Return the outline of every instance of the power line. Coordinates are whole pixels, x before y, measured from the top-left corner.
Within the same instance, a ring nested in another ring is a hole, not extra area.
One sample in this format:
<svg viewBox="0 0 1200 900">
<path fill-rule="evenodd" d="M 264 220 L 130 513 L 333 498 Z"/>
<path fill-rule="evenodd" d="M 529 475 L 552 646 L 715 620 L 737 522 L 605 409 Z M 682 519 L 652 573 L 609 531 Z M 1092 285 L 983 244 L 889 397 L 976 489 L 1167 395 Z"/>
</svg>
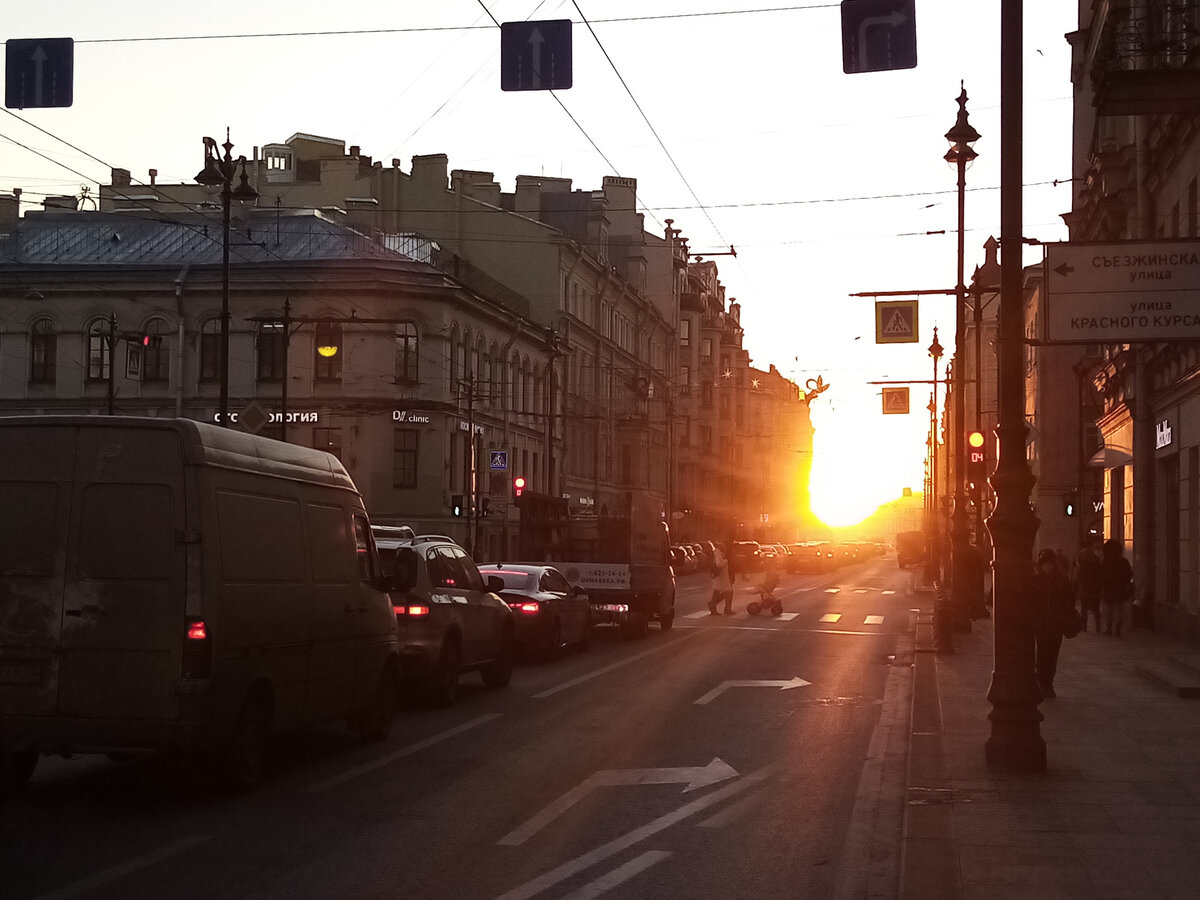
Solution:
<svg viewBox="0 0 1200 900">
<path fill-rule="evenodd" d="M 409 34 L 490 30 L 489 26 L 464 25 L 460 26 L 425 26 L 415 27 L 281 32 L 228 33 L 201 35 L 167 35 L 139 37 L 76 39 L 75 44 L 97 44 L 228 40 L 306 37 L 336 37 L 368 35 Z M 838 3 L 822 3 L 810 5 L 745 9 L 736 9 L 670 14 L 619 17 L 592 20 L 597 24 L 612 24 L 684 19 L 753 15 L 808 11 L 838 7 Z"/>
</svg>

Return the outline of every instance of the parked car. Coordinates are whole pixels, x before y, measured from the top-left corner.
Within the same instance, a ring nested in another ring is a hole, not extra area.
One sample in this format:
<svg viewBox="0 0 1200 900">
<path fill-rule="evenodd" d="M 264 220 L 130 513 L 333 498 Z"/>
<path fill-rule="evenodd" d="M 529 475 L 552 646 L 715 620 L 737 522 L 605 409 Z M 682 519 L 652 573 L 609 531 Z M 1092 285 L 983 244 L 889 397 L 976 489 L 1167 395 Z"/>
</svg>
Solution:
<svg viewBox="0 0 1200 900">
<path fill-rule="evenodd" d="M 899 568 L 903 569 L 911 565 L 924 563 L 926 556 L 926 535 L 919 531 L 899 532 L 896 536 L 897 559 Z"/>
<path fill-rule="evenodd" d="M 670 565 L 674 576 L 681 576 L 687 574 L 691 571 L 690 562 L 686 554 L 682 548 L 678 546 L 673 546 L 669 548 Z"/>
<path fill-rule="evenodd" d="M 734 562 L 735 570 L 740 573 L 754 571 L 761 568 L 760 548 L 758 543 L 753 541 L 738 541 L 731 544 L 731 557 Z"/>
<path fill-rule="evenodd" d="M 466 671 L 479 671 L 486 686 L 497 688 L 508 684 L 512 675 L 515 647 L 515 626 L 513 612 L 497 594 L 504 586 L 503 580 L 494 576 L 485 581 L 471 557 L 451 539 L 438 535 L 420 535 L 410 538 L 393 538 L 376 530 L 376 541 L 386 574 L 391 577 L 392 602 L 399 631 L 401 680 L 407 685 L 417 687 L 434 706 L 451 706 L 457 698 L 459 677 Z"/>
<path fill-rule="evenodd" d="M 565 577 L 556 568 L 542 564 L 499 564 L 487 564 L 480 573 L 500 578 L 505 583 L 498 593 L 513 611 L 515 629 L 514 636 L 518 650 L 545 660 L 556 659 L 565 645 L 587 646 L 591 629 L 590 603 L 585 592 L 580 588 L 569 585 Z"/>
</svg>

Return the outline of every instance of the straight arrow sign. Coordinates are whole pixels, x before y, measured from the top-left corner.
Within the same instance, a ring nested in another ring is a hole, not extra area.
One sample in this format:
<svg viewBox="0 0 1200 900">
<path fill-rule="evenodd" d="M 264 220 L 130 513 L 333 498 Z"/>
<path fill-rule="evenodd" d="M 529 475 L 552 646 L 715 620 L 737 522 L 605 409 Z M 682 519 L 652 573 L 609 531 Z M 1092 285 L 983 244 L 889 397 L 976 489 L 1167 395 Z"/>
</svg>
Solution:
<svg viewBox="0 0 1200 900">
<path fill-rule="evenodd" d="M 798 676 L 786 681 L 780 680 L 739 680 L 727 681 L 716 687 L 694 702 L 698 705 L 706 705 L 731 687 L 762 687 L 777 688 L 781 690 L 788 690 L 812 684 Z"/>
<path fill-rule="evenodd" d="M 714 758 L 708 765 L 700 767 L 600 770 L 546 807 L 519 827 L 498 841 L 499 845 L 518 846 L 580 801 L 595 788 L 607 786 L 645 784 L 685 784 L 684 793 L 738 776 L 738 772 L 719 758 Z"/>
</svg>

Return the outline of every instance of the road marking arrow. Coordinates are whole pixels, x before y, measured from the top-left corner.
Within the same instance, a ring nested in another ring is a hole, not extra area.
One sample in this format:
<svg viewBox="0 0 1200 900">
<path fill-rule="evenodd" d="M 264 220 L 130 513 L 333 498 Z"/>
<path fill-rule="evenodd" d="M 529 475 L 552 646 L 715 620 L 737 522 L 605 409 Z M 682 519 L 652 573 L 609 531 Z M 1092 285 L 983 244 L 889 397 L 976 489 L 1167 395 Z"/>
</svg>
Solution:
<svg viewBox="0 0 1200 900">
<path fill-rule="evenodd" d="M 580 801 L 595 788 L 607 786 L 644 784 L 685 784 L 684 793 L 738 776 L 738 772 L 719 758 L 714 758 L 707 766 L 666 768 L 600 770 L 533 816 L 519 827 L 498 841 L 499 845 L 518 846 Z"/>
<path fill-rule="evenodd" d="M 788 681 L 778 680 L 736 680 L 724 682 L 694 702 L 698 705 L 706 705 L 725 691 L 732 687 L 771 687 L 786 690 L 810 685 L 811 683 L 797 676 Z"/>
</svg>

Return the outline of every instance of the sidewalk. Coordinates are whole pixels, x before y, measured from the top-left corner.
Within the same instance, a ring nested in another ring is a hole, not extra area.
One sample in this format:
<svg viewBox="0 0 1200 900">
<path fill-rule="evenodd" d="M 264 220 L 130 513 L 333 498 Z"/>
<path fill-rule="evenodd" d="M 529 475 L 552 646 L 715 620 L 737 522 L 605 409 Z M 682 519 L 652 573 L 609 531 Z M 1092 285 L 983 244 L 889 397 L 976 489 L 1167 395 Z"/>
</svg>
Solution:
<svg viewBox="0 0 1200 900">
<path fill-rule="evenodd" d="M 1047 772 L 1034 775 L 995 773 L 985 768 L 984 747 L 990 732 L 988 691 L 993 663 L 992 620 L 975 620 L 970 634 L 954 633 L 955 654 L 937 656 L 922 635 L 932 607 L 924 603 L 918 631 L 904 826 L 901 897 L 907 900 L 1005 900 L 1187 898 L 1200 896 L 1200 700 L 1188 699 L 1190 681 L 1197 670 L 1162 661 L 1174 658 L 1199 666 L 1197 648 L 1179 644 L 1139 628 L 1120 640 L 1088 632 L 1064 642 L 1055 684 L 1058 699 L 1043 701 L 1041 731 L 1047 747 Z M 1148 670 L 1165 668 L 1173 686 L 1150 679 Z"/>
</svg>

